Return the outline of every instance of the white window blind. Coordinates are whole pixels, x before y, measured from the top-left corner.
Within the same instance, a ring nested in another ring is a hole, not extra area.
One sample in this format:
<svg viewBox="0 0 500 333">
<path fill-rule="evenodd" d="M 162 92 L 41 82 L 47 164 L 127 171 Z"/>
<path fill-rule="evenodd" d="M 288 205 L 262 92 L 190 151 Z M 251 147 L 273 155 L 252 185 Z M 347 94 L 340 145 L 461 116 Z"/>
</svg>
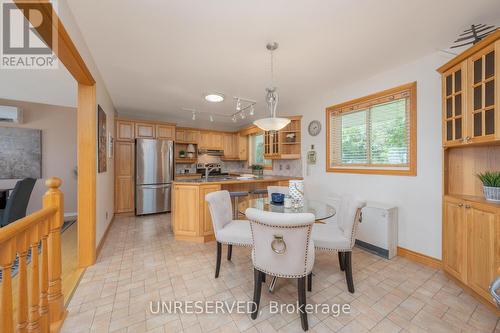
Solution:
<svg viewBox="0 0 500 333">
<path fill-rule="evenodd" d="M 406 171 L 411 169 L 412 131 L 412 96 L 410 90 L 405 90 L 369 100 L 362 100 L 352 104 L 344 103 L 338 108 L 329 111 L 329 163 L 330 169 L 364 169 L 393 170 Z"/>
</svg>

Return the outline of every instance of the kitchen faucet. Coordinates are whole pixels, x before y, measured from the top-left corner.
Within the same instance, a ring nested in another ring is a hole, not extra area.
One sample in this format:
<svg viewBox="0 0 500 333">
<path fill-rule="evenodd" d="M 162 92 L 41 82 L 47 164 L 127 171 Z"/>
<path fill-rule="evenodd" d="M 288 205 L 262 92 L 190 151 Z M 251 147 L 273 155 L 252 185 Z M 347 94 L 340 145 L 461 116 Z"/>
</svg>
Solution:
<svg viewBox="0 0 500 333">
<path fill-rule="evenodd" d="M 208 181 L 209 173 L 214 170 L 219 168 L 219 166 L 212 167 L 206 166 L 205 171 L 205 177 L 206 181 Z"/>
</svg>

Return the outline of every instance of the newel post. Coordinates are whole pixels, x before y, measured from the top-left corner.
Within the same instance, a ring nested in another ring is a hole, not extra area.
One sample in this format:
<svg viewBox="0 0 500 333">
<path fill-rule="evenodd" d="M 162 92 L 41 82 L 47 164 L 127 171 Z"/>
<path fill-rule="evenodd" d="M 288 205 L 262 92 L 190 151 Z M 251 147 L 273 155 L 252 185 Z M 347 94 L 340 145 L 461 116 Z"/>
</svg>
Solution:
<svg viewBox="0 0 500 333">
<path fill-rule="evenodd" d="M 49 188 L 43 197 L 43 208 L 53 207 L 57 210 L 55 214 L 49 218 L 48 256 L 48 294 L 49 316 L 49 324 L 51 325 L 62 320 L 64 311 L 64 300 L 62 292 L 61 279 L 61 228 L 63 223 L 64 209 L 64 201 L 63 194 L 59 189 L 62 182 L 59 178 L 53 177 L 46 180 L 45 184 Z"/>
</svg>

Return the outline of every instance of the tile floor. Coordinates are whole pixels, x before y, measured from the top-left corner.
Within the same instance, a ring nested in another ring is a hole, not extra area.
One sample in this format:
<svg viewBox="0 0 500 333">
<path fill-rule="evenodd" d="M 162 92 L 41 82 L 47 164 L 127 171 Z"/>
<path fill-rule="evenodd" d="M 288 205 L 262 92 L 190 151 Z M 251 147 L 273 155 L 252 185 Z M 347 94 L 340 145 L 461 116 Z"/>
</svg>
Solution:
<svg viewBox="0 0 500 333">
<path fill-rule="evenodd" d="M 87 269 L 68 307 L 69 313 L 62 329 L 62 333 L 95 332 L 246 332 L 302 332 L 298 314 L 272 314 L 269 310 L 270 299 L 292 304 L 296 302 L 296 283 L 292 280 L 280 280 L 273 295 L 263 290 L 260 313 L 256 321 L 251 320 L 249 315 L 235 314 L 204 315 L 170 314 L 152 314 L 149 309 L 150 301 L 187 300 L 251 300 L 253 291 L 253 274 L 248 248 L 233 248 L 233 261 L 223 260 L 220 278 L 214 279 L 215 243 L 195 244 L 173 240 L 169 215 L 158 215 L 150 217 L 116 217 L 96 264 Z M 399 257 L 389 261 L 355 248 L 353 257 L 356 294 L 348 293 L 343 273 L 339 269 L 336 255 L 317 252 L 313 292 L 307 294 L 309 303 L 351 304 L 351 313 L 337 316 L 322 314 L 309 315 L 310 332 L 500 332 L 499 318 L 445 277 L 441 272 Z"/>
</svg>

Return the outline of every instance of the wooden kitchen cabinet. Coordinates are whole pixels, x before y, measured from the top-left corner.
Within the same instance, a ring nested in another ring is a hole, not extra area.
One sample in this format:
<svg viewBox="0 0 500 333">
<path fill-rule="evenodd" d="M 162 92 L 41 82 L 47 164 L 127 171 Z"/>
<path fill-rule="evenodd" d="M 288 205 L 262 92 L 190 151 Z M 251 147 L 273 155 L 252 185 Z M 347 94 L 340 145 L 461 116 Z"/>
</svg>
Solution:
<svg viewBox="0 0 500 333">
<path fill-rule="evenodd" d="M 301 159 L 301 116 L 296 116 L 292 117 L 289 117 L 292 121 L 280 131 L 273 131 L 265 132 L 264 137 L 264 158 L 269 160 L 292 159 Z"/>
<path fill-rule="evenodd" d="M 443 269 L 448 273 L 469 287 L 486 300 L 490 300 L 489 286 L 496 276 L 496 272 L 500 264 L 500 204 L 491 203 L 485 200 L 471 201 L 462 199 L 458 196 L 446 196 L 444 200 L 443 233 Z"/>
<path fill-rule="evenodd" d="M 179 143 L 189 143 L 196 144 L 199 142 L 200 138 L 200 131 L 190 129 L 182 128 L 177 128 L 175 138 L 176 136 L 176 141 Z"/>
<path fill-rule="evenodd" d="M 238 152 L 237 148 L 236 135 L 232 133 L 224 133 L 223 136 L 223 145 L 224 155 L 222 159 L 227 160 L 234 160 L 238 159 Z"/>
<path fill-rule="evenodd" d="M 465 90 L 467 83 L 467 62 L 463 60 L 463 62 L 455 66 L 444 73 L 442 82 L 443 106 L 443 144 L 447 146 L 463 144 L 467 137 L 465 136 L 466 130 L 466 117 L 465 113 L 466 99 Z"/>
<path fill-rule="evenodd" d="M 135 138 L 135 132 L 134 123 L 133 121 L 123 120 L 117 120 L 116 123 L 116 140 L 120 140 L 133 141 Z"/>
<path fill-rule="evenodd" d="M 248 160 L 248 136 L 244 136 L 239 134 L 240 133 L 236 133 L 236 137 L 238 154 L 238 160 Z"/>
<path fill-rule="evenodd" d="M 443 240 L 443 265 L 445 270 L 456 278 L 463 282 L 465 282 L 467 278 L 467 244 L 466 231 L 467 233 L 464 205 L 463 201 L 456 198 L 445 198 L 444 203 L 443 234 L 448 235 Z"/>
<path fill-rule="evenodd" d="M 134 195 L 134 189 L 135 185 L 134 178 L 134 150 L 135 146 L 134 142 L 124 141 L 116 141 L 115 146 L 115 212 L 118 213 L 133 212 L 135 208 Z"/>
<path fill-rule="evenodd" d="M 224 148 L 224 144 L 223 133 L 219 132 L 205 131 L 201 131 L 200 134 L 200 138 L 199 147 L 203 149 L 221 150 Z"/>
<path fill-rule="evenodd" d="M 497 79 L 500 75 L 499 63 L 500 59 L 500 31 L 492 34 L 438 69 L 442 76 L 442 102 L 443 134 L 443 146 L 448 147 L 478 143 L 482 144 L 500 140 L 500 90 Z"/>
<path fill-rule="evenodd" d="M 156 127 L 156 138 L 160 139 L 175 140 L 176 137 L 175 132 L 175 126 L 171 125 L 157 124 Z"/>
<path fill-rule="evenodd" d="M 490 298 L 489 287 L 491 283 L 497 276 L 496 272 L 500 264 L 500 230 L 499 209 L 491 206 L 478 203 L 465 203 L 467 218 L 467 260 L 468 264 L 467 279 L 467 283 L 472 289 L 485 298 Z"/>
<path fill-rule="evenodd" d="M 135 125 L 135 137 L 138 138 L 145 138 L 154 139 L 155 137 L 155 125 L 151 123 L 146 123 L 136 122 Z"/>
</svg>

